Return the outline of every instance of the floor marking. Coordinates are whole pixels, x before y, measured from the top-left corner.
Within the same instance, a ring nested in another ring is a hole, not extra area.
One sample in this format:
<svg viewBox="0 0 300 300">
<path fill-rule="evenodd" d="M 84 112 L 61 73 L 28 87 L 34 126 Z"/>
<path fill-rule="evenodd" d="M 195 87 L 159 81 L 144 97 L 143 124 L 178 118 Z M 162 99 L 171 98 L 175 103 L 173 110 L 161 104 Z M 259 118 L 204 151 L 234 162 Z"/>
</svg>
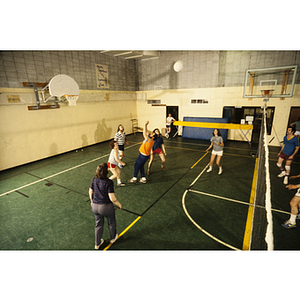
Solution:
<svg viewBox="0 0 300 300">
<path fill-rule="evenodd" d="M 212 235 L 205 230 L 199 225 L 194 221 L 187 211 L 186 207 L 185 206 L 185 195 L 187 194 L 188 190 L 186 190 L 183 195 L 182 200 L 182 205 L 185 213 L 192 223 L 200 230 L 205 234 L 214 240 L 225 246 L 230 248 L 234 250 L 240 251 L 240 249 L 234 247 L 226 243 Z"/>
<path fill-rule="evenodd" d="M 257 181 L 258 162 L 258 158 L 256 158 L 255 166 L 252 184 L 251 192 L 250 197 L 249 204 L 253 205 L 251 206 L 249 206 L 246 224 L 245 229 L 243 244 L 242 249 L 247 251 L 250 250 L 251 238 L 252 234 L 254 211 L 254 206 L 253 208 L 255 197 L 255 193 Z"/>
<path fill-rule="evenodd" d="M 209 152 L 206 152 L 193 166 L 190 168 L 193 169 L 208 153 Z"/>
<path fill-rule="evenodd" d="M 121 232 L 118 238 L 118 239 L 130 229 L 141 217 L 140 215 L 139 217 L 130 224 L 126 229 Z M 111 247 L 109 246 L 113 245 L 110 243 L 107 247 L 102 250 L 105 251 Z"/>
<path fill-rule="evenodd" d="M 0 194 L 0 197 L 7 195 L 11 193 L 19 190 L 24 188 L 35 184 L 56 176 L 78 168 L 103 158 L 109 156 L 109 154 L 108 154 L 101 156 L 76 166 L 70 168 L 52 175 L 45 177 L 41 179 L 28 184 L 22 186 L 4 193 Z M 131 146 L 126 147 L 129 148 L 137 145 L 135 144 Z"/>
</svg>

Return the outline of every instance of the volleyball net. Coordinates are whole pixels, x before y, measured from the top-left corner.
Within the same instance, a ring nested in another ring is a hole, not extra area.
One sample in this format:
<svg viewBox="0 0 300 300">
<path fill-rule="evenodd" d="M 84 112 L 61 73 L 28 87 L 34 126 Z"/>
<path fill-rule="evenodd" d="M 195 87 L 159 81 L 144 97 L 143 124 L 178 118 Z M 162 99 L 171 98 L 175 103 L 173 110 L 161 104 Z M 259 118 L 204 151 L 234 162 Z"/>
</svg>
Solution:
<svg viewBox="0 0 300 300">
<path fill-rule="evenodd" d="M 257 155 L 258 163 L 256 184 L 253 213 L 252 226 L 250 245 L 250 250 L 274 250 L 273 231 L 273 226 L 271 200 L 271 187 L 269 167 L 269 151 L 267 141 L 266 112 L 265 107 L 264 110 L 261 126 Z"/>
</svg>

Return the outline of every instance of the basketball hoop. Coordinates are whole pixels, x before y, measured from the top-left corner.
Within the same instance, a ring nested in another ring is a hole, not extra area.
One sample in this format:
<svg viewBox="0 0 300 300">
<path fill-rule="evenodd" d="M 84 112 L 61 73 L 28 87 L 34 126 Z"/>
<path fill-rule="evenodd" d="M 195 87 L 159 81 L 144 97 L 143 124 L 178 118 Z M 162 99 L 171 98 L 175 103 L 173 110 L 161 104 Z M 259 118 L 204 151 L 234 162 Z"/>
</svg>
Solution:
<svg viewBox="0 0 300 300">
<path fill-rule="evenodd" d="M 69 106 L 76 106 L 76 101 L 78 100 L 79 96 L 77 95 L 64 95 L 68 101 L 69 102 Z"/>
<path fill-rule="evenodd" d="M 261 93 L 264 98 L 265 99 L 269 100 L 269 98 L 271 98 L 273 94 L 274 90 L 261 90 Z"/>
</svg>

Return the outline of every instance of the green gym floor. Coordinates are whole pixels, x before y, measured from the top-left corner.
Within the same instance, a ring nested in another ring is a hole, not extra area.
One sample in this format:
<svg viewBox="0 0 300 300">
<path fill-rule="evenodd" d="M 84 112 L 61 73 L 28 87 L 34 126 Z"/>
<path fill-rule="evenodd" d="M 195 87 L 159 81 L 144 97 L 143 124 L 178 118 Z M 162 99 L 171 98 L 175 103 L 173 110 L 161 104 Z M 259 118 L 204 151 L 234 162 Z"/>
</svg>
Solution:
<svg viewBox="0 0 300 300">
<path fill-rule="evenodd" d="M 121 180 L 127 184 L 123 187 L 114 186 L 116 197 L 123 206 L 122 210 L 116 209 L 117 229 L 120 237 L 113 245 L 109 244 L 109 232 L 106 220 L 103 237 L 105 241 L 100 250 L 112 251 L 123 250 L 242 250 L 244 240 L 256 158 L 252 154 L 254 150 L 245 142 L 226 141 L 222 160 L 223 174 L 218 175 L 216 163 L 211 173 L 205 172 L 210 158 L 210 153 L 204 152 L 210 142 L 177 137 L 173 139 L 164 139 L 167 153 L 166 160 L 166 172 L 161 169 L 159 156 L 155 158 L 147 184 L 138 183 L 134 184 L 126 183 L 133 175 L 133 170 L 139 147 L 143 140 L 142 133 L 127 136 L 129 144 L 125 149 L 125 157 L 123 161 L 127 164 L 121 171 Z M 94 250 L 94 219 L 88 195 L 88 190 L 98 164 L 107 162 L 110 150 L 108 141 L 99 144 L 0 172 L 0 250 Z M 278 176 L 279 171 L 276 165 L 279 148 L 270 147 L 270 169 L 273 218 L 274 250 L 300 250 L 300 227 L 287 230 L 280 225 L 289 218 L 290 207 L 289 203 L 295 192 L 287 190 Z M 300 174 L 300 156 L 297 154 L 292 165 L 291 175 Z"/>
</svg>

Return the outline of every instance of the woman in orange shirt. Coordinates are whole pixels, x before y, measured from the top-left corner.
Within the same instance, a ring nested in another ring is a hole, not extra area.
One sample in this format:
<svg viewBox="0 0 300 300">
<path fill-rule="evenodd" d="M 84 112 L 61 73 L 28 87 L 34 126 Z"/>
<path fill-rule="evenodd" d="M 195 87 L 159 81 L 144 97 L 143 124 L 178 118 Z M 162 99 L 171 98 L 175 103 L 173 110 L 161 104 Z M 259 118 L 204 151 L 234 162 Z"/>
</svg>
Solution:
<svg viewBox="0 0 300 300">
<path fill-rule="evenodd" d="M 139 155 L 136 161 L 134 168 L 134 176 L 127 182 L 136 183 L 137 181 L 137 176 L 140 171 L 141 175 L 141 178 L 139 182 L 144 183 L 148 182 L 147 181 L 145 175 L 144 166 L 146 162 L 149 158 L 150 157 L 151 149 L 154 143 L 154 142 L 157 138 L 158 137 L 156 133 L 149 133 L 148 135 L 147 126 L 150 122 L 148 120 L 145 124 L 143 131 L 144 140 L 142 144 L 139 149 L 140 154 Z"/>
</svg>

